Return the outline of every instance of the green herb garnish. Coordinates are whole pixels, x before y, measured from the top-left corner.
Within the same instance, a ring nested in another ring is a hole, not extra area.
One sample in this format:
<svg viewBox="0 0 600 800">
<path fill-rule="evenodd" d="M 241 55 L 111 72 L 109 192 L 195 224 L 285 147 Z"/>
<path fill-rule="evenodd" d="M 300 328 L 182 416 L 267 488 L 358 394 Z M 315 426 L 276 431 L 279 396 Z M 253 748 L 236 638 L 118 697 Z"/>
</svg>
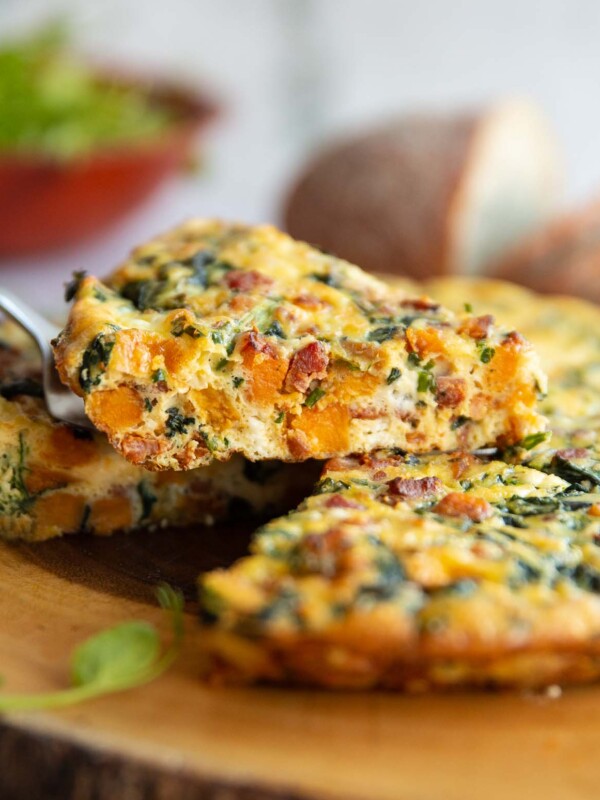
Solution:
<svg viewBox="0 0 600 800">
<path fill-rule="evenodd" d="M 550 438 L 551 434 L 550 432 L 538 432 L 527 436 L 519 442 L 518 446 L 519 446 L 527 450 L 531 450 L 540 444 L 546 441 Z"/>
<path fill-rule="evenodd" d="M 335 493 L 350 488 L 350 484 L 340 480 L 335 480 L 329 477 L 318 482 L 315 487 L 312 494 L 316 495 L 326 493 Z"/>
<path fill-rule="evenodd" d="M 305 403 L 305 407 L 312 408 L 321 398 L 325 396 L 326 392 L 319 387 L 315 387 L 309 394 L 306 398 Z"/>
<path fill-rule="evenodd" d="M 367 336 L 367 340 L 373 342 L 382 343 L 393 338 L 400 329 L 396 326 L 387 326 L 383 327 L 380 327 L 370 331 Z"/>
<path fill-rule="evenodd" d="M 195 423 L 195 418 L 190 416 L 187 417 L 183 415 L 177 407 L 172 407 L 167 410 L 167 417 L 166 426 L 167 430 L 166 435 L 169 439 L 178 434 L 182 434 L 186 432 L 187 428 Z"/>
<path fill-rule="evenodd" d="M 92 386 L 99 384 L 103 374 L 107 367 L 111 352 L 114 346 L 114 341 L 107 340 L 104 333 L 100 333 L 94 339 L 83 355 L 79 376 L 79 381 L 82 388 L 85 392 L 89 392 Z"/>
<path fill-rule="evenodd" d="M 142 506 L 142 513 L 141 518 L 142 520 L 147 519 L 150 515 L 153 507 L 157 500 L 157 496 L 154 494 L 146 480 L 143 480 L 138 483 L 137 488 L 138 494 L 140 498 Z"/>
<path fill-rule="evenodd" d="M 281 411 L 275 418 L 274 420 L 275 424 L 281 424 L 283 421 L 285 417 L 285 412 Z"/>
<path fill-rule="evenodd" d="M 278 321 L 274 321 L 265 329 L 264 334 L 270 336 L 274 336 L 283 339 L 287 338 L 279 322 Z"/>
<path fill-rule="evenodd" d="M 152 382 L 154 383 L 163 382 L 167 380 L 167 374 L 165 370 L 159 368 L 152 373 Z"/>
<path fill-rule="evenodd" d="M 345 359 L 341 358 L 337 358 L 333 361 L 335 366 L 344 368 L 350 371 L 359 371 L 362 369 L 358 363 Z"/>
<path fill-rule="evenodd" d="M 0 152 L 38 153 L 52 159 L 65 160 L 82 157 L 94 151 L 121 143 L 137 142 L 156 138 L 172 123 L 173 115 L 166 105 L 154 102 L 145 90 L 111 78 L 100 76 L 68 48 L 68 38 L 63 27 L 53 24 L 28 37 L 9 41 L 0 48 Z"/>
<path fill-rule="evenodd" d="M 243 384 L 245 379 L 243 377 L 239 376 L 233 376 L 232 381 L 234 388 L 238 388 Z"/>
<path fill-rule="evenodd" d="M 174 321 L 171 330 L 171 334 L 175 337 L 179 337 L 185 334 L 195 339 L 199 338 L 203 336 L 202 332 L 196 327 L 190 324 L 186 324 L 184 320 L 180 318 Z"/>
<path fill-rule="evenodd" d="M 436 385 L 435 379 L 432 373 L 426 369 L 424 369 L 419 371 L 418 375 L 417 386 L 417 392 L 435 391 Z"/>
<path fill-rule="evenodd" d="M 386 384 L 390 385 L 399 379 L 401 375 L 400 369 L 393 367 L 390 372 L 386 380 Z"/>
<path fill-rule="evenodd" d="M 457 430 L 471 420 L 468 416 L 460 415 L 453 420 L 452 421 L 450 426 L 452 430 Z"/>
<path fill-rule="evenodd" d="M 495 348 L 485 344 L 479 343 L 478 345 L 480 353 L 480 360 L 484 363 L 489 363 L 495 355 Z"/>
<path fill-rule="evenodd" d="M 144 621 L 132 621 L 120 623 L 89 638 L 75 649 L 71 658 L 71 687 L 58 691 L 38 694 L 0 695 L 0 712 L 51 709 L 67 707 L 83 701 L 141 686 L 157 678 L 171 666 L 179 654 L 184 633 L 183 618 L 183 596 L 165 584 L 157 589 L 157 598 L 160 605 L 171 614 L 173 636 L 171 644 L 161 654 L 160 637 L 154 625 Z"/>
</svg>

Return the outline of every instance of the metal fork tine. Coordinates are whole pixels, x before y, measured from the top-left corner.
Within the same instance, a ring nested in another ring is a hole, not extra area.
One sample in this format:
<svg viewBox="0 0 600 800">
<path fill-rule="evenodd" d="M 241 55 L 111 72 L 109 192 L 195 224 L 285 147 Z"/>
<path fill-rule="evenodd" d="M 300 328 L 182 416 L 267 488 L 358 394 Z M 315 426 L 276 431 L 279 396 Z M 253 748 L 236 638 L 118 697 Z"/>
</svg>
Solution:
<svg viewBox="0 0 600 800">
<path fill-rule="evenodd" d="M 7 289 L 0 287 L 0 309 L 9 317 L 32 336 L 41 354 L 43 385 L 46 406 L 51 416 L 60 421 L 88 429 L 94 428 L 85 414 L 83 400 L 61 383 L 55 365 L 51 342 L 59 333 L 60 329 L 38 313 Z"/>
</svg>

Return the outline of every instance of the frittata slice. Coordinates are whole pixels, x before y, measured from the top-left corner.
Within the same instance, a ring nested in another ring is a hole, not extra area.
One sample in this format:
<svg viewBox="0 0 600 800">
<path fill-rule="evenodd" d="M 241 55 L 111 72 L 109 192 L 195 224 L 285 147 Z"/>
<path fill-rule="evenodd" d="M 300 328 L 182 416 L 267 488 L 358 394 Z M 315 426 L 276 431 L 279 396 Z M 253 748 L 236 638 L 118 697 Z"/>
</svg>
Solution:
<svg viewBox="0 0 600 800">
<path fill-rule="evenodd" d="M 586 681 L 600 677 L 600 494 L 589 482 L 584 485 L 525 466 L 482 460 L 468 453 L 427 457 L 396 455 L 388 451 L 357 458 L 332 460 L 315 492 L 296 512 L 268 524 L 256 534 L 251 555 L 227 570 L 211 572 L 201 581 L 202 636 L 213 678 L 308 684 L 336 688 L 380 687 L 418 691 L 434 686 L 533 687 L 554 683 Z"/>
<path fill-rule="evenodd" d="M 6 323 L 0 326 L 0 537 L 36 541 L 84 530 L 102 535 L 145 526 L 199 524 L 249 515 L 281 513 L 299 500 L 310 490 L 318 474 L 316 465 L 311 463 L 292 465 L 269 462 L 253 464 L 238 456 L 227 463 L 216 462 L 203 469 L 182 473 L 155 473 L 132 465 L 115 452 L 103 436 L 55 422 L 47 414 L 42 398 L 39 357 L 30 339 L 14 326 Z"/>
<path fill-rule="evenodd" d="M 516 285 L 494 280 L 435 279 L 421 287 L 434 298 L 454 309 L 460 309 L 467 298 L 477 314 L 494 314 L 507 326 L 519 329 L 534 346 L 549 380 L 548 393 L 539 403 L 540 411 L 547 417 L 552 434 L 550 442 L 539 441 L 536 450 L 551 447 L 555 450 L 573 448 L 583 448 L 600 445 L 600 307 L 576 298 L 557 296 L 542 296 Z"/>
<path fill-rule="evenodd" d="M 252 460 L 275 459 L 290 461 L 320 459 L 392 445 L 412 452 L 477 448 L 493 444 L 510 445 L 543 428 L 545 422 L 535 407 L 547 384 L 531 345 L 517 332 L 498 328 L 490 316 L 454 315 L 431 300 L 398 292 L 352 265 L 297 242 L 269 226 L 251 227 L 195 219 L 144 245 L 104 283 L 89 276 L 78 281 L 68 325 L 55 345 L 61 378 L 84 399 L 89 417 L 129 461 L 154 469 L 189 469 L 240 453 Z"/>
</svg>

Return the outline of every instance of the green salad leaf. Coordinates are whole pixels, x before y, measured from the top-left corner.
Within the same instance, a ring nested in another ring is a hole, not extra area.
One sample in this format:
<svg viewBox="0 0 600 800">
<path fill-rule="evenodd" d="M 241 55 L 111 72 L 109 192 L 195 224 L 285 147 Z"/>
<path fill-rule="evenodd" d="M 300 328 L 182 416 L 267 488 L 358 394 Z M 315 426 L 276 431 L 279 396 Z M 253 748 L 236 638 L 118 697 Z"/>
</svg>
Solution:
<svg viewBox="0 0 600 800">
<path fill-rule="evenodd" d="M 141 686 L 157 678 L 170 667 L 179 654 L 184 632 L 182 595 L 166 584 L 156 589 L 159 605 L 170 613 L 173 633 L 171 644 L 162 653 L 159 633 L 152 624 L 142 621 L 126 621 L 102 631 L 86 640 L 75 649 L 71 658 L 71 686 L 65 689 L 46 693 L 10 695 L 0 693 L 0 712 L 32 710 L 55 709 L 65 707 L 100 696 Z"/>
<path fill-rule="evenodd" d="M 6 42 L 0 46 L 0 153 L 9 151 L 40 154 L 53 159 L 66 160 L 82 156 L 102 147 L 154 137 L 162 132 L 173 120 L 172 112 L 152 101 L 144 89 L 106 78 L 102 78 L 69 48 L 64 27 L 52 25 L 21 39 Z"/>
</svg>

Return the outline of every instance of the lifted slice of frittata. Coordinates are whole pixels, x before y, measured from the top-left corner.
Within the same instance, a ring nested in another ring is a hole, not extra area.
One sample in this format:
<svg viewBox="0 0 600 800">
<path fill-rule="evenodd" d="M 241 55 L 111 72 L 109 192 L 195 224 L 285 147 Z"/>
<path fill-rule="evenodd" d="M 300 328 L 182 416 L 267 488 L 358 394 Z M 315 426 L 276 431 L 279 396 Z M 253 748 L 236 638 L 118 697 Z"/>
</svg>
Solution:
<svg viewBox="0 0 600 800">
<path fill-rule="evenodd" d="M 317 465 L 310 463 L 296 465 L 267 462 L 255 465 L 239 457 L 185 473 L 155 473 L 132 465 L 115 452 L 103 436 L 55 422 L 48 416 L 42 397 L 39 356 L 31 340 L 12 324 L 0 324 L 0 537 L 36 541 L 79 531 L 87 531 L 102 535 L 143 526 L 201 524 L 250 515 L 282 513 L 309 491 L 318 475 Z"/>
<path fill-rule="evenodd" d="M 463 685 L 535 687 L 556 682 L 574 682 L 600 678 L 600 495 L 589 482 L 585 486 L 527 467 L 460 454 L 425 457 L 395 455 L 389 451 L 356 458 L 331 460 L 315 493 L 297 511 L 258 530 L 251 555 L 229 569 L 210 573 L 201 580 L 202 634 L 214 678 L 314 684 L 334 688 L 386 687 L 412 690 Z"/>
<path fill-rule="evenodd" d="M 517 332 L 499 329 L 490 316 L 455 315 L 429 299 L 398 292 L 356 267 L 292 239 L 269 226 L 252 227 L 196 219 L 142 246 L 104 283 L 90 277 L 79 279 L 73 289 L 75 300 L 67 326 L 57 342 L 56 355 L 62 379 L 85 400 L 87 415 L 129 461 L 154 469 L 188 469 L 240 453 L 252 460 L 273 459 L 292 461 L 325 458 L 393 446 L 412 452 L 478 448 L 488 445 L 511 445 L 545 426 L 536 408 L 538 395 L 545 390 L 545 378 L 530 345 Z"/>
</svg>

